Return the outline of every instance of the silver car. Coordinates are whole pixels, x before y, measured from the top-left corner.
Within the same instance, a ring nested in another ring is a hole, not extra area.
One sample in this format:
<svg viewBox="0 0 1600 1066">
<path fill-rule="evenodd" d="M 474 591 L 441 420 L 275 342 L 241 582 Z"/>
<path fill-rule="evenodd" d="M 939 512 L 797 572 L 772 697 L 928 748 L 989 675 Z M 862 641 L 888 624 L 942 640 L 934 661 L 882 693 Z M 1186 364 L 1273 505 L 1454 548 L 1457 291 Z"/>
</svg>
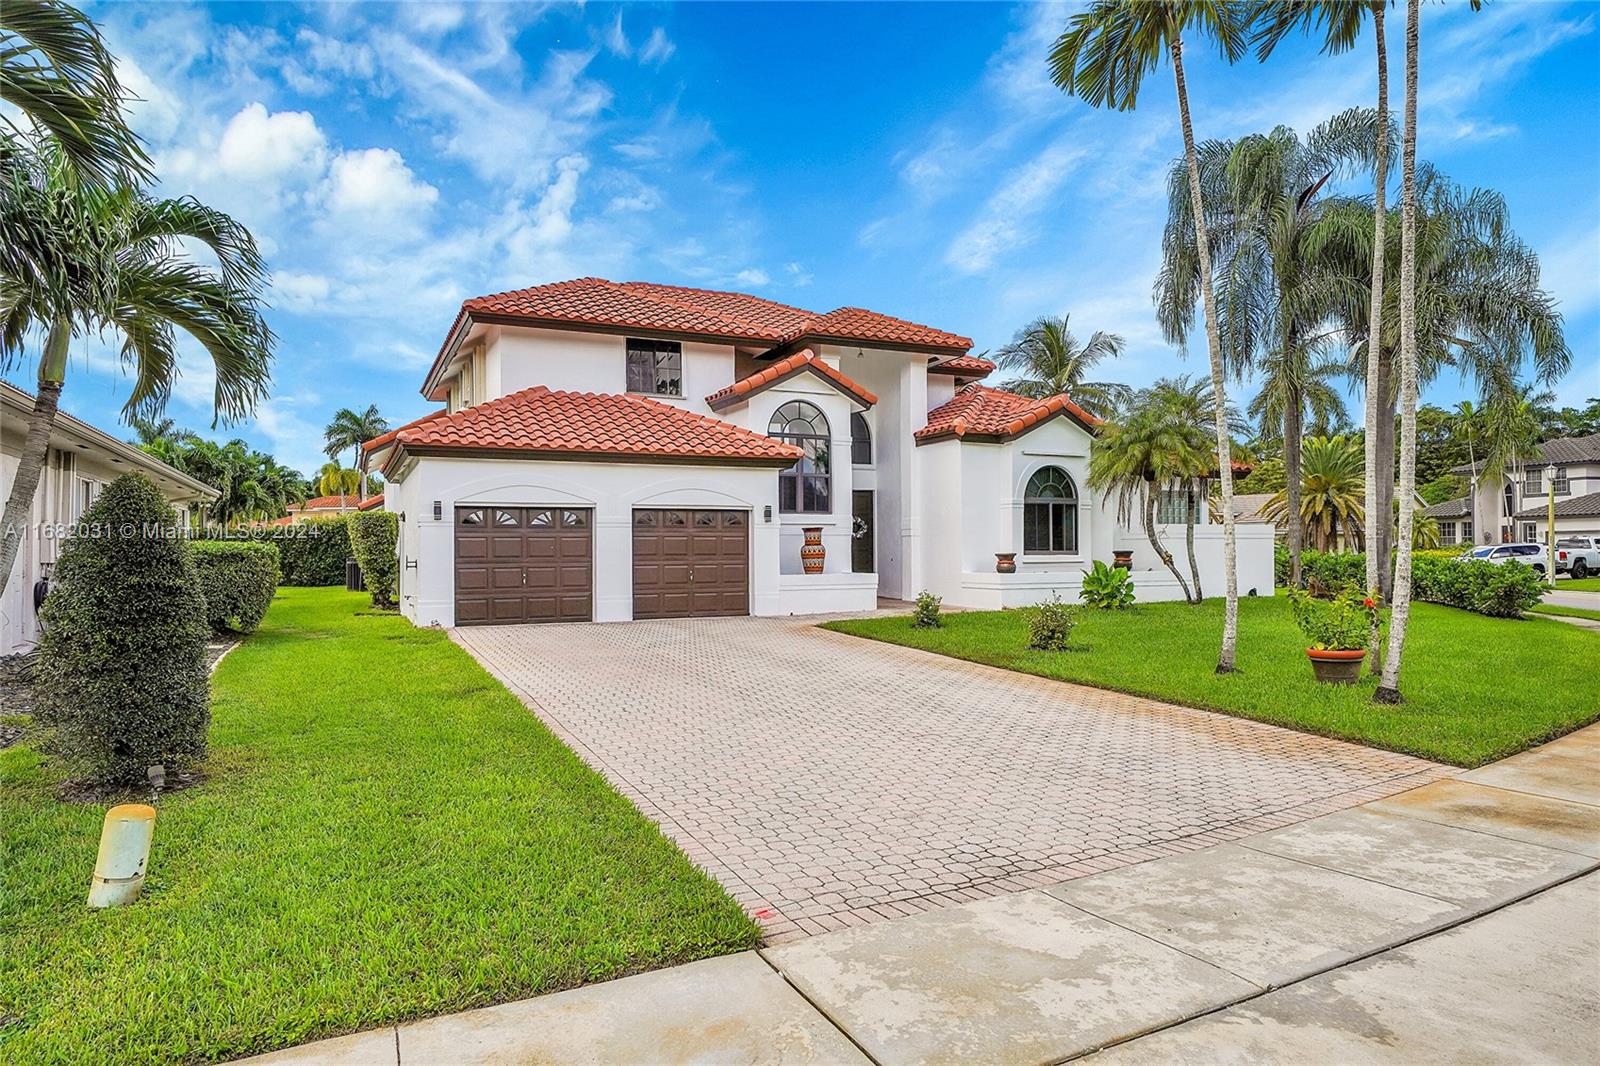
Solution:
<svg viewBox="0 0 1600 1066">
<path fill-rule="evenodd" d="M 1521 542 L 1481 546 L 1471 551 L 1469 558 L 1500 564 L 1515 561 L 1529 566 L 1542 575 L 1549 572 L 1547 551 L 1542 544 Z"/>
</svg>

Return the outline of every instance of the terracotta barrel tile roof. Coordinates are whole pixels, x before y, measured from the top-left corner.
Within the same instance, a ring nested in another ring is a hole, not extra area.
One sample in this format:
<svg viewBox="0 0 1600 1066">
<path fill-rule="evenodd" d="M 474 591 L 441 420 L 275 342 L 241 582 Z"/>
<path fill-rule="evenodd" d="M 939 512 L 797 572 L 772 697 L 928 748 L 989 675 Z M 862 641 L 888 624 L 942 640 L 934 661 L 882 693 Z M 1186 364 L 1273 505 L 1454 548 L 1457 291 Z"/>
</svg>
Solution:
<svg viewBox="0 0 1600 1066">
<path fill-rule="evenodd" d="M 365 511 L 382 508 L 385 500 L 385 496 L 382 492 L 364 500 L 359 504 L 358 510 Z"/>
<path fill-rule="evenodd" d="M 964 387 L 949 401 L 930 412 L 928 424 L 913 435 L 919 443 L 951 437 L 1005 439 L 1018 435 L 1045 421 L 1065 415 L 1093 433 L 1101 421 L 1074 403 L 1064 394 L 1037 400 L 976 383 Z"/>
<path fill-rule="evenodd" d="M 718 291 L 641 282 L 620 283 L 623 288 L 643 294 L 660 297 L 736 318 L 759 327 L 772 330 L 772 336 L 780 336 L 817 317 L 813 312 L 743 293 Z"/>
<path fill-rule="evenodd" d="M 973 356 L 963 356 L 949 359 L 930 365 L 928 373 L 934 373 L 976 377 L 981 377 L 993 372 L 997 364 L 987 359 Z"/>
<path fill-rule="evenodd" d="M 441 409 L 420 417 L 401 426 L 393 428 L 381 435 L 363 443 L 361 447 L 363 453 L 374 451 L 393 441 L 401 431 L 444 416 L 448 413 L 447 409 Z"/>
<path fill-rule="evenodd" d="M 775 362 L 759 371 L 705 397 L 708 405 L 715 409 L 728 407 L 765 388 L 798 373 L 814 373 L 821 376 L 827 383 L 869 408 L 877 403 L 876 396 L 815 355 L 808 348 Z"/>
<path fill-rule="evenodd" d="M 769 341 L 774 331 L 724 313 L 597 278 L 585 278 L 468 299 L 462 310 L 562 322 Z"/>
<path fill-rule="evenodd" d="M 845 307 L 816 318 L 793 331 L 783 340 L 790 342 L 809 337 L 843 340 L 868 344 L 878 343 L 916 347 L 948 348 L 964 351 L 970 348 L 973 342 L 968 338 L 861 308 Z"/>
<path fill-rule="evenodd" d="M 292 511 L 351 509 L 357 507 L 359 500 L 355 495 L 339 495 L 337 496 L 321 496 L 308 499 L 300 503 L 289 505 L 288 509 Z"/>
<path fill-rule="evenodd" d="M 399 431 L 397 442 L 409 451 L 505 451 L 513 453 L 563 455 L 586 454 L 674 460 L 740 461 L 786 465 L 802 455 L 797 448 L 743 428 L 650 399 L 626 395 L 553 391 L 544 386 L 537 386 Z"/>
</svg>

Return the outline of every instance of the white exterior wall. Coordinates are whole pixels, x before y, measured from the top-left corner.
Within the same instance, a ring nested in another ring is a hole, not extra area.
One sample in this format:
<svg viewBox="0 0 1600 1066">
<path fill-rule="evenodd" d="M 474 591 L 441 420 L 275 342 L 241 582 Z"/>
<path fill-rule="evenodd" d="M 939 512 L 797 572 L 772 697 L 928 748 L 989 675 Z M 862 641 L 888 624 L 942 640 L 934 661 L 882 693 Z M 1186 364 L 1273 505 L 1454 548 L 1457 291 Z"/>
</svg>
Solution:
<svg viewBox="0 0 1600 1066">
<path fill-rule="evenodd" d="M 597 463 L 422 457 L 385 489 L 385 508 L 403 515 L 400 540 L 400 598 L 402 612 L 418 625 L 454 625 L 454 507 L 461 505 L 567 506 L 593 509 L 593 620 L 618 621 L 632 618 L 632 513 L 635 508 L 713 508 L 745 510 L 750 516 L 750 610 L 759 615 L 871 609 L 875 596 L 870 575 L 852 581 L 850 574 L 826 574 L 808 581 L 806 574 L 780 580 L 780 524 L 777 519 L 776 475 L 770 468 L 629 463 Z M 440 519 L 433 519 L 433 501 L 440 502 Z"/>
<path fill-rule="evenodd" d="M 478 403 L 542 384 L 552 390 L 619 394 L 626 393 L 626 336 L 518 327 L 500 327 L 487 332 L 482 378 L 487 394 L 473 397 Z M 696 413 L 717 417 L 704 402 L 704 397 L 734 382 L 734 350 L 732 346 L 682 342 L 683 397 L 650 396 L 656 400 Z"/>
</svg>

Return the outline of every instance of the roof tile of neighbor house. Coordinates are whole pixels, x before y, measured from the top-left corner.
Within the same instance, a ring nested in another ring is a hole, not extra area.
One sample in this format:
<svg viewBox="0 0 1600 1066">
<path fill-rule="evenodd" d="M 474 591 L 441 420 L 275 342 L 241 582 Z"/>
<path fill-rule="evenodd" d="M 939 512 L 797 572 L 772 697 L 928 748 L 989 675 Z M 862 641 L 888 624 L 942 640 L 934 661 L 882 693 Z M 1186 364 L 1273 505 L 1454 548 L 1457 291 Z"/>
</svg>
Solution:
<svg viewBox="0 0 1600 1066">
<path fill-rule="evenodd" d="M 877 396 L 819 358 L 808 348 L 775 362 L 752 374 L 708 395 L 705 399 L 707 404 L 714 409 L 721 409 L 736 404 L 751 395 L 792 376 L 802 373 L 815 373 L 826 382 L 869 408 L 877 403 Z"/>
<path fill-rule="evenodd" d="M 987 359 L 973 356 L 961 356 L 930 365 L 929 374 L 947 374 L 963 376 L 984 377 L 996 369 L 997 364 Z"/>
<path fill-rule="evenodd" d="M 1555 509 L 1556 517 L 1593 517 L 1600 516 L 1600 491 L 1579 496 L 1556 500 Z M 1545 518 L 1548 514 L 1548 503 L 1522 509 L 1514 516 L 1519 520 L 1533 520 Z"/>
<path fill-rule="evenodd" d="M 1559 438 L 1543 442 L 1537 445 L 1539 456 L 1521 463 L 1525 467 L 1542 467 L 1553 464 L 1589 462 L 1600 462 L 1600 434 L 1591 434 L 1586 436 Z M 1485 464 L 1480 460 L 1475 466 L 1465 464 L 1452 469 L 1451 473 L 1470 474 Z"/>
<path fill-rule="evenodd" d="M 972 382 L 959 390 L 951 400 L 930 412 L 927 425 L 914 434 L 919 443 L 951 437 L 960 438 L 971 437 L 1005 439 L 1018 435 L 1051 418 L 1065 415 L 1092 432 L 1101 422 L 1062 394 L 1037 400 Z"/>
<path fill-rule="evenodd" d="M 412 451 L 505 451 L 526 454 L 592 454 L 646 459 L 734 461 L 786 464 L 800 457 L 800 449 L 749 430 L 646 398 L 626 395 L 556 391 L 537 386 L 399 431 L 396 439 L 402 448 Z"/>
<path fill-rule="evenodd" d="M 1424 516 L 1437 519 L 1445 519 L 1465 517 L 1471 513 L 1471 502 L 1470 497 L 1462 497 L 1426 507 L 1422 512 Z"/>
<path fill-rule="evenodd" d="M 340 510 L 357 508 L 359 501 L 358 497 L 351 495 L 339 495 L 337 496 L 321 496 L 308 499 L 298 504 L 290 504 L 288 510 L 303 512 L 317 510 Z"/>
<path fill-rule="evenodd" d="M 815 337 L 869 345 L 875 343 L 965 351 L 972 346 L 969 338 L 864 309 L 845 307 L 823 315 L 741 293 L 712 291 L 636 282 L 620 283 L 589 277 L 477 297 L 464 302 L 461 312 L 622 329 L 634 329 L 757 341 L 775 347 Z"/>
<path fill-rule="evenodd" d="M 377 509 L 382 507 L 384 503 L 385 497 L 383 493 L 379 493 L 362 501 L 358 506 L 358 510 L 367 511 Z"/>
</svg>

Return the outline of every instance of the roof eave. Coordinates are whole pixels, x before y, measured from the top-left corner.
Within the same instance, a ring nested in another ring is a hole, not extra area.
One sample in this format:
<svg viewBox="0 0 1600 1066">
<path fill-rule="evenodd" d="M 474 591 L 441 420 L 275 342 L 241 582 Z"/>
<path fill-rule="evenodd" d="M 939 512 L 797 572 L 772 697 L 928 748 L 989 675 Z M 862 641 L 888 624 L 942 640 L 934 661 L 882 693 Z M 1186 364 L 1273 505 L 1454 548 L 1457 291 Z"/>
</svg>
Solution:
<svg viewBox="0 0 1600 1066">
<path fill-rule="evenodd" d="M 429 444 L 406 444 L 402 443 L 386 465 L 416 457 L 480 458 L 487 459 L 646 464 L 644 465 L 741 466 L 783 469 L 793 465 L 802 455 L 797 448 L 792 456 L 715 456 L 622 452 L 591 450 L 580 451 L 521 448 L 493 448 Z"/>
</svg>

